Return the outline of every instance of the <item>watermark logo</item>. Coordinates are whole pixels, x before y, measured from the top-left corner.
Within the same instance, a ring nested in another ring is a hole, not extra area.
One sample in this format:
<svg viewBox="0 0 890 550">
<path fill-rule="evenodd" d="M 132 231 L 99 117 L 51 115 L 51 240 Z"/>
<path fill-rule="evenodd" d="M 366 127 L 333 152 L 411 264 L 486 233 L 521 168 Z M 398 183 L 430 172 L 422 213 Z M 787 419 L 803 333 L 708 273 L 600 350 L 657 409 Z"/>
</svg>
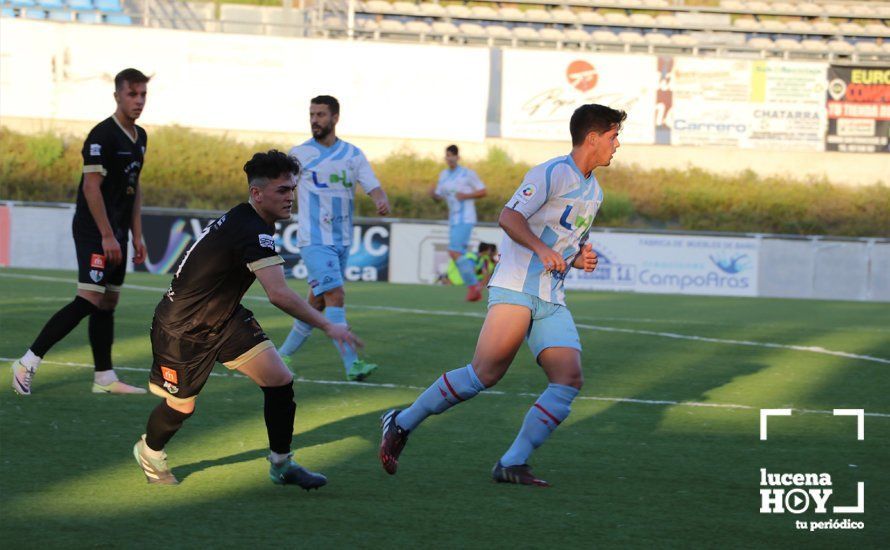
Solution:
<svg viewBox="0 0 890 550">
<path fill-rule="evenodd" d="M 855 506 L 829 505 L 834 493 L 832 477 L 829 472 L 771 472 L 764 468 L 760 468 L 760 514 L 788 514 L 799 515 L 808 512 L 822 516 L 816 521 L 795 521 L 795 527 L 800 530 L 853 530 L 864 529 L 864 522 L 848 518 L 841 519 L 825 518 L 826 514 L 864 514 L 865 482 L 857 482 L 857 500 Z M 760 441 L 768 441 L 768 422 L 770 417 L 792 415 L 792 409 L 760 409 Z M 857 420 L 857 440 L 864 441 L 864 418 L 865 414 L 863 409 L 833 409 L 833 416 L 855 416 Z"/>
</svg>

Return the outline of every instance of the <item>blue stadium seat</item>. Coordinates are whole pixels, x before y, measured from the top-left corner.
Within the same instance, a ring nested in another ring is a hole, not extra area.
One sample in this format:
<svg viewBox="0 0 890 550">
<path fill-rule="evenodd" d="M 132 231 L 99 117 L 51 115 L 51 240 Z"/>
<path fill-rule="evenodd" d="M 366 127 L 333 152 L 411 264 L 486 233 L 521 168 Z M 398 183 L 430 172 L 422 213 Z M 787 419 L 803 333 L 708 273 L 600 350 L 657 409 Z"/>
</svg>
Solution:
<svg viewBox="0 0 890 550">
<path fill-rule="evenodd" d="M 12 8 L 8 7 L 3 7 L 2 9 L 2 13 L 0 13 L 3 17 L 14 17 L 16 16 L 15 12 Z"/>
<path fill-rule="evenodd" d="M 64 6 L 62 0 L 37 0 L 37 3 L 42 7 L 50 9 L 59 8 L 63 8 Z"/>
<path fill-rule="evenodd" d="M 101 14 L 94 12 L 78 12 L 76 16 L 77 22 L 90 24 L 97 23 L 103 23 Z"/>
<path fill-rule="evenodd" d="M 36 5 L 35 0 L 11 0 L 10 4 L 14 7 L 32 7 Z"/>
<path fill-rule="evenodd" d="M 48 19 L 54 21 L 69 22 L 73 21 L 72 12 L 68 10 L 48 10 Z"/>
<path fill-rule="evenodd" d="M 71 9 L 80 10 L 90 10 L 95 9 L 93 5 L 92 0 L 67 0 L 67 4 Z"/>
<path fill-rule="evenodd" d="M 41 9 L 30 8 L 25 11 L 25 18 L 29 19 L 40 20 L 45 20 L 47 16 L 45 11 Z"/>
<path fill-rule="evenodd" d="M 123 11 L 119 0 L 94 0 L 95 8 L 101 11 L 106 12 L 114 12 L 114 13 Z"/>
<path fill-rule="evenodd" d="M 105 22 L 109 24 L 120 25 L 132 25 L 132 20 L 130 16 L 122 13 L 114 13 L 105 15 Z"/>
</svg>

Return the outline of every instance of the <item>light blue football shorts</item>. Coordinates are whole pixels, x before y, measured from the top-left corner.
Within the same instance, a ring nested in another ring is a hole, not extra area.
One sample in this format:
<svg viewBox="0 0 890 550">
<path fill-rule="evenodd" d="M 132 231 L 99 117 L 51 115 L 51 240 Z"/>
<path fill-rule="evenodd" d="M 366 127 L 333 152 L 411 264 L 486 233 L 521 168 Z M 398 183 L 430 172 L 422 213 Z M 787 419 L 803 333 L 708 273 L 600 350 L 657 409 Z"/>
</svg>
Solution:
<svg viewBox="0 0 890 550">
<path fill-rule="evenodd" d="M 308 275 L 308 283 L 314 295 L 319 296 L 326 292 L 343 286 L 349 251 L 348 247 L 327 245 L 310 245 L 301 247 L 300 252 L 303 261 L 307 267 Z"/>
<path fill-rule="evenodd" d="M 527 307 L 531 312 L 531 322 L 526 337 L 526 341 L 536 359 L 543 350 L 552 347 L 563 347 L 581 350 L 580 338 L 572 316 L 567 307 L 542 300 L 537 296 L 513 290 L 491 286 L 489 290 L 488 308 L 500 304 L 512 304 Z"/>
<path fill-rule="evenodd" d="M 449 227 L 449 250 L 461 254 L 465 254 L 472 235 L 474 224 L 468 223 L 460 223 L 458 224 L 451 224 Z"/>
</svg>

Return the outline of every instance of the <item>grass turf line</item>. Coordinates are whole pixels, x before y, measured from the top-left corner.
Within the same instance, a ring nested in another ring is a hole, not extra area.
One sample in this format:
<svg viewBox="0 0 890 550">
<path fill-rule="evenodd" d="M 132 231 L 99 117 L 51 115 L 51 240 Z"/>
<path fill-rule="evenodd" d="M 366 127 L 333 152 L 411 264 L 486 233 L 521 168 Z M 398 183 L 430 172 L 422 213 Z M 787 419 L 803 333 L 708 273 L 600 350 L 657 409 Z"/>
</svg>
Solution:
<svg viewBox="0 0 890 550">
<path fill-rule="evenodd" d="M 771 420 L 769 442 L 760 442 L 758 411 L 576 401 L 571 417 L 533 457 L 536 472 L 556 486 L 546 491 L 490 484 L 487 471 L 509 444 L 534 397 L 476 399 L 428 421 L 411 437 L 398 476 L 385 476 L 375 458 L 380 412 L 412 401 L 418 390 L 344 385 L 297 384 L 296 458 L 330 476 L 331 485 L 311 495 L 267 482 L 261 393 L 247 379 L 213 377 L 199 398 L 197 413 L 168 447 L 172 467 L 185 482 L 178 488 L 147 487 L 129 452 L 157 398 L 90 395 L 87 370 L 42 365 L 30 400 L 0 391 L 0 486 L 2 539 L 11 545 L 86 546 L 108 545 L 155 546 L 159 538 L 169 545 L 407 546 L 527 547 L 548 545 L 766 546 L 855 544 L 874 548 L 887 539 L 889 419 L 866 418 L 865 441 L 856 442 L 853 419 L 810 414 Z M 582 331 L 586 382 L 582 395 L 610 395 L 641 399 L 732 403 L 765 408 L 865 408 L 867 412 L 890 413 L 887 366 L 790 350 L 724 346 L 631 334 Z M 570 293 L 568 301 L 576 318 L 628 328 L 663 330 L 721 338 L 819 346 L 879 357 L 890 357 L 885 324 L 887 305 L 838 302 Z M 367 343 L 367 357 L 383 366 L 370 381 L 424 387 L 444 370 L 460 366 L 471 358 L 481 319 L 348 308 L 350 322 Z M 761 466 L 773 471 L 830 472 L 836 485 L 832 504 L 853 505 L 856 481 L 866 481 L 866 531 L 805 533 L 794 530 L 794 519 L 822 519 L 812 514 L 773 516 L 759 515 L 758 477 Z M 73 294 L 74 285 L 0 279 L 0 356 L 18 357 L 48 317 Z M 482 313 L 484 306 L 463 303 L 460 289 L 380 284 L 349 284 L 347 304 Z M 150 367 L 149 323 L 160 294 L 125 290 L 117 316 L 115 361 L 122 365 Z M 297 375 L 335 381 L 343 375 L 333 346 L 316 332 L 298 357 Z M 497 390 L 515 394 L 540 392 L 547 383 L 524 349 Z M 49 360 L 90 363 L 85 323 L 47 355 Z M 286 316 L 259 300 L 246 302 L 276 343 L 282 340 L 290 324 Z M 128 283 L 164 288 L 169 277 L 128 275 Z M 144 373 L 124 372 L 127 381 L 144 383 Z M 23 272 L 58 277 L 60 272 Z M 306 285 L 291 283 L 303 294 Z"/>
</svg>

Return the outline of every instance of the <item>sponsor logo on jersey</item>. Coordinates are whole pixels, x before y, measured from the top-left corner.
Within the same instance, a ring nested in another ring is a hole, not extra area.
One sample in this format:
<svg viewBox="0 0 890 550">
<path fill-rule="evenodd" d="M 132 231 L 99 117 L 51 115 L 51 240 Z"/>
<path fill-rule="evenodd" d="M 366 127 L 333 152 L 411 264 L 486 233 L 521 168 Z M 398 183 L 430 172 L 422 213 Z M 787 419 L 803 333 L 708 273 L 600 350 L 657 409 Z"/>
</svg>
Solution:
<svg viewBox="0 0 890 550">
<path fill-rule="evenodd" d="M 179 389 L 178 386 L 174 385 L 167 381 L 165 381 L 163 385 L 163 386 L 170 394 L 174 394 L 178 393 Z"/>
<path fill-rule="evenodd" d="M 164 380 L 173 384 L 178 384 L 178 375 L 175 370 L 165 366 L 161 366 L 161 370 L 162 376 Z"/>
<path fill-rule="evenodd" d="M 105 259 L 104 255 L 96 254 L 92 254 L 90 261 L 90 267 L 96 269 L 105 269 Z"/>
<path fill-rule="evenodd" d="M 258 238 L 259 240 L 259 244 L 261 247 L 268 248 L 274 250 L 275 248 L 274 237 L 270 235 L 266 234 L 259 234 Z"/>
<path fill-rule="evenodd" d="M 101 145 L 99 144 L 90 144 L 90 156 L 100 156 L 101 154 Z"/>
<path fill-rule="evenodd" d="M 91 270 L 90 273 L 90 277 L 95 283 L 99 283 L 102 279 L 104 274 L 104 272 L 100 270 Z"/>
<path fill-rule="evenodd" d="M 520 191 L 516 194 L 516 198 L 521 202 L 526 203 L 534 196 L 537 191 L 536 186 L 532 184 L 528 184 L 520 189 Z"/>
</svg>

